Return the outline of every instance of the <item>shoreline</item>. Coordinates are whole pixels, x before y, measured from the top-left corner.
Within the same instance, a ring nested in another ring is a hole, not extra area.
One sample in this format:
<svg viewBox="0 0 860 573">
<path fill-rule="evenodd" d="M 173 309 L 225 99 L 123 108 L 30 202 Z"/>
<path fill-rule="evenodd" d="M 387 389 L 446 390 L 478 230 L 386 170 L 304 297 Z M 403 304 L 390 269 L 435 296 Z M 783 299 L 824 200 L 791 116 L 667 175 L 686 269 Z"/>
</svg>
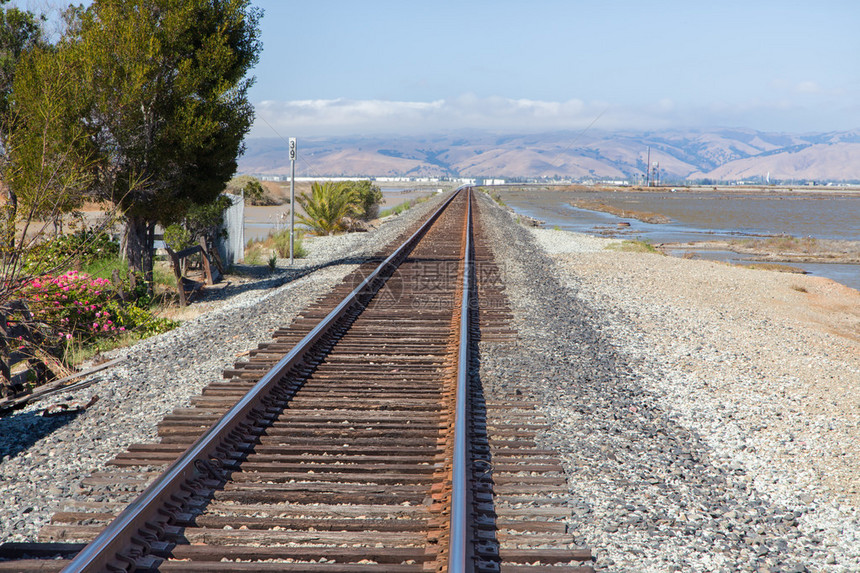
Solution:
<svg viewBox="0 0 860 573">
<path fill-rule="evenodd" d="M 751 261 L 782 263 L 827 263 L 860 265 L 860 241 L 832 240 L 822 239 L 814 240 L 807 249 L 802 244 L 803 240 L 790 237 L 775 236 L 767 239 L 733 240 L 713 240 L 690 242 L 669 242 L 660 244 L 659 248 L 704 251 L 728 251 L 741 255 L 749 255 Z M 778 244 L 781 240 L 785 242 L 785 247 L 773 246 L 773 242 Z M 797 249 L 792 246 L 801 243 Z"/>
<path fill-rule="evenodd" d="M 528 191 L 533 191 L 541 189 L 564 192 L 605 192 L 660 193 L 723 193 L 741 195 L 779 194 L 794 195 L 807 197 L 818 194 L 825 198 L 829 198 L 835 195 L 856 196 L 860 195 L 860 185 L 854 185 L 846 187 L 834 186 L 771 185 L 756 186 L 752 185 L 737 186 L 729 185 L 666 185 L 650 187 L 638 185 L 623 186 L 603 185 L 560 185 L 556 186 L 550 185 L 527 184 L 511 190 Z"/>
</svg>

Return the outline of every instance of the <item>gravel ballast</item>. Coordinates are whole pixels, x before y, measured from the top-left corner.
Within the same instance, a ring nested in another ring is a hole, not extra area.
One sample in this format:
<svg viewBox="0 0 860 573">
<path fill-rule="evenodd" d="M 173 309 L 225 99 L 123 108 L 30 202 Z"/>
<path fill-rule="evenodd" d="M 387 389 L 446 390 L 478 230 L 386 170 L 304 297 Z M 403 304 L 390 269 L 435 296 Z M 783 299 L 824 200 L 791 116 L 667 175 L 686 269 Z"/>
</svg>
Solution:
<svg viewBox="0 0 860 573">
<path fill-rule="evenodd" d="M 208 383 L 221 379 L 222 370 L 231 367 L 239 355 L 270 339 L 274 329 L 287 325 L 305 307 L 324 294 L 353 269 L 439 205 L 441 195 L 386 221 L 379 229 L 370 232 L 305 239 L 310 258 L 297 260 L 293 269 L 281 268 L 267 278 L 219 290 L 213 301 L 197 303 L 205 312 L 172 331 L 111 353 L 111 357 L 126 357 L 121 364 L 93 375 L 99 381 L 83 390 L 46 399 L 0 418 L 0 542 L 36 541 L 38 532 L 65 500 L 76 496 L 80 481 L 92 472 L 105 470 L 105 464 L 132 444 L 155 440 L 157 425 L 168 412 L 188 404 Z M 98 401 L 81 413 L 44 418 L 41 413 L 51 403 L 88 401 L 98 395 Z"/>
<path fill-rule="evenodd" d="M 559 449 L 569 473 L 573 530 L 579 542 L 593 549 L 599 571 L 839 571 L 860 571 L 860 523 L 857 512 L 860 397 L 859 293 L 828 280 L 732 267 L 716 263 L 677 259 L 654 254 L 605 250 L 614 241 L 561 231 L 527 229 L 512 223 L 512 214 L 482 198 L 483 210 L 517 321 L 519 340 L 515 346 L 482 343 L 481 376 L 487 391 L 522 391 L 537 398 L 553 424 L 544 444 Z"/>
<path fill-rule="evenodd" d="M 823 279 L 740 269 L 714 263 L 606 250 L 612 240 L 519 226 L 509 213 L 480 194 L 481 210 L 515 316 L 517 342 L 481 342 L 480 376 L 487 394 L 520 392 L 537 400 L 552 425 L 540 444 L 558 450 L 569 475 L 571 526 L 576 542 L 593 550 L 601 572 L 734 571 L 847 573 L 860 570 L 860 478 L 854 468 L 860 467 L 860 346 L 858 340 L 860 293 Z M 31 541 L 63 501 L 76 496 L 79 482 L 133 443 L 153 440 L 161 417 L 186 403 L 235 362 L 237 356 L 263 342 L 372 253 L 438 204 L 438 198 L 413 208 L 372 232 L 314 239 L 308 245 L 312 258 L 264 279 L 221 290 L 212 302 L 196 303 L 205 313 L 170 332 L 114 353 L 126 362 L 94 375 L 98 382 L 72 396 L 76 400 L 100 399 L 83 412 L 44 419 L 39 413 L 49 404 L 70 399 L 64 394 L 0 417 L 0 541 Z"/>
</svg>

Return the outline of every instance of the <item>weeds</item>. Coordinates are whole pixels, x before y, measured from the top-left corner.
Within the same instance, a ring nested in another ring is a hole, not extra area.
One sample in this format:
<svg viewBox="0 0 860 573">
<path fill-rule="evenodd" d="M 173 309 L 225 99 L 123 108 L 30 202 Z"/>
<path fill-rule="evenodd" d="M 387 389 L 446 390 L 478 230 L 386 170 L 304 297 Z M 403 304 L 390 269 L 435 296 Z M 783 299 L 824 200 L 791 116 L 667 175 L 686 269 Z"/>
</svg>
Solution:
<svg viewBox="0 0 860 573">
<path fill-rule="evenodd" d="M 263 248 L 261 242 L 252 241 L 250 245 L 246 248 L 244 256 L 244 262 L 249 265 L 255 266 L 259 266 L 263 264 Z"/>
<path fill-rule="evenodd" d="M 272 235 L 262 242 L 264 247 L 273 248 L 279 257 L 284 258 L 289 258 L 290 254 L 290 234 L 288 230 L 284 230 Z M 300 230 L 294 232 L 293 239 L 293 256 L 296 258 L 305 258 L 308 254 L 303 244 L 304 233 Z"/>
<path fill-rule="evenodd" d="M 618 243 L 610 243 L 605 249 L 622 252 L 634 252 L 647 253 L 664 254 L 646 240 L 625 240 Z"/>
<path fill-rule="evenodd" d="M 270 268 L 274 269 L 273 259 L 290 257 L 290 235 L 289 230 L 283 230 L 260 240 L 253 240 L 249 242 L 245 250 L 245 263 L 254 266 L 262 266 L 265 262 Z M 304 258 L 309 254 L 303 244 L 303 231 L 295 231 L 293 242 L 294 258 Z"/>
</svg>

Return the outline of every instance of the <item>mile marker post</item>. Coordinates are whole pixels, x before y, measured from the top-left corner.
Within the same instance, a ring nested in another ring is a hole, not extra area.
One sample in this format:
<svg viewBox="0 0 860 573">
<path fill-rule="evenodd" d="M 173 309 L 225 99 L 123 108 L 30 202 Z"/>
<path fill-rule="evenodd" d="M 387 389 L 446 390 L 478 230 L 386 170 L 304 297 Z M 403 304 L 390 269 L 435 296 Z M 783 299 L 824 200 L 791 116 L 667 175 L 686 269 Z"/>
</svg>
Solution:
<svg viewBox="0 0 860 573">
<path fill-rule="evenodd" d="M 294 260 L 294 231 L 295 209 L 295 163 L 297 155 L 297 142 L 296 138 L 289 138 L 289 155 L 291 166 L 290 200 L 290 258 L 289 263 L 292 267 Z"/>
</svg>

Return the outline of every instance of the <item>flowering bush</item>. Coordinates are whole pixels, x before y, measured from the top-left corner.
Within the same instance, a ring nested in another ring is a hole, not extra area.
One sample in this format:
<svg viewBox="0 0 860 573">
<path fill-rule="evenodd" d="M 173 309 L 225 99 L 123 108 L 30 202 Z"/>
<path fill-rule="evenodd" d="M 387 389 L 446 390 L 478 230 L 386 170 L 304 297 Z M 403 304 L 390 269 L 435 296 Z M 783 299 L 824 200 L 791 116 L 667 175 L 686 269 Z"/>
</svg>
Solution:
<svg viewBox="0 0 860 573">
<path fill-rule="evenodd" d="M 146 336 L 171 329 L 176 326 L 175 322 L 155 318 L 146 310 L 132 304 L 121 305 L 116 301 L 111 283 L 108 279 L 94 278 L 84 273 L 70 271 L 55 277 L 46 276 L 34 279 L 25 287 L 22 294 L 35 320 L 46 325 L 56 340 L 62 344 L 72 340 L 86 344 L 104 338 L 115 338 L 128 331 L 134 331 L 142 336 Z"/>
</svg>

